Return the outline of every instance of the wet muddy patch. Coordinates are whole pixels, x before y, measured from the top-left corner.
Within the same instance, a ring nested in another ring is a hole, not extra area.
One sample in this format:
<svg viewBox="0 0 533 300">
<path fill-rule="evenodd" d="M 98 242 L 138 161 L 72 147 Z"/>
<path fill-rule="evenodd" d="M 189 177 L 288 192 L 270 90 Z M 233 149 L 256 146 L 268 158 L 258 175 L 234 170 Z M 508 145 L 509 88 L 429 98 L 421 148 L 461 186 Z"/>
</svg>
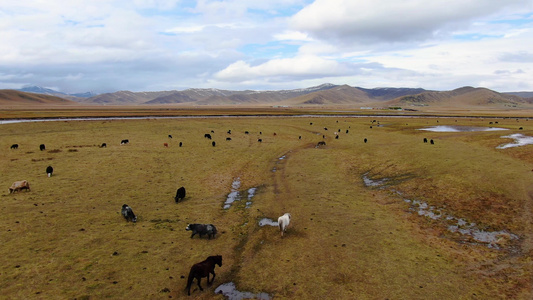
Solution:
<svg viewBox="0 0 533 300">
<path fill-rule="evenodd" d="M 512 135 L 503 136 L 500 138 L 505 138 L 514 139 L 514 142 L 512 143 L 503 144 L 496 147 L 496 149 L 503 149 L 528 145 L 533 144 L 533 137 L 522 135 L 524 134 L 510 134 Z"/>
<path fill-rule="evenodd" d="M 287 158 L 285 153 L 284 155 L 283 155 L 276 160 L 276 165 L 280 164 L 281 162 Z M 272 172 L 276 172 L 277 171 L 277 167 L 275 165 L 272 170 Z"/>
<path fill-rule="evenodd" d="M 459 233 L 462 237 L 461 242 L 475 244 L 484 245 L 489 248 L 498 250 L 507 245 L 511 242 L 519 240 L 519 236 L 504 230 L 496 231 L 487 230 L 479 227 L 476 223 L 470 222 L 462 218 L 454 216 L 443 208 L 432 206 L 425 202 L 420 200 L 408 199 L 400 192 L 391 188 L 394 182 L 391 178 L 385 178 L 375 179 L 371 178 L 367 172 L 361 176 L 366 187 L 391 191 L 403 199 L 403 201 L 409 205 L 409 211 L 423 217 L 438 221 L 445 226 L 448 232 L 453 233 Z"/>
<path fill-rule="evenodd" d="M 251 188 L 243 191 L 240 190 L 241 186 L 241 181 L 239 177 L 238 177 L 233 180 L 230 193 L 227 195 L 226 200 L 223 207 L 224 209 L 228 209 L 237 201 L 241 201 L 242 199 L 246 199 L 245 208 L 250 208 L 252 204 L 252 200 L 256 193 L 257 189 L 256 187 Z"/>
<path fill-rule="evenodd" d="M 422 216 L 435 220 L 441 220 L 446 226 L 448 231 L 454 233 L 459 233 L 466 238 L 465 242 L 469 242 L 475 244 L 483 244 L 492 249 L 500 249 L 500 244 L 504 244 L 511 240 L 519 240 L 518 236 L 503 230 L 499 231 L 492 231 L 480 229 L 477 224 L 466 221 L 465 219 L 456 217 L 444 211 L 443 209 L 431 206 L 424 202 L 419 200 L 404 199 L 404 201 L 410 205 L 410 210 Z"/>
<path fill-rule="evenodd" d="M 246 292 L 238 291 L 235 286 L 234 282 L 229 282 L 221 285 L 215 289 L 215 293 L 224 295 L 228 300 L 232 300 L 253 299 L 273 299 L 269 294 L 263 292 L 259 293 Z"/>
<path fill-rule="evenodd" d="M 484 127 L 462 126 L 441 125 L 439 125 L 441 126 L 433 126 L 425 128 L 417 129 L 419 130 L 435 132 L 473 132 L 494 131 L 509 130 L 505 128 L 491 127 Z"/>
</svg>

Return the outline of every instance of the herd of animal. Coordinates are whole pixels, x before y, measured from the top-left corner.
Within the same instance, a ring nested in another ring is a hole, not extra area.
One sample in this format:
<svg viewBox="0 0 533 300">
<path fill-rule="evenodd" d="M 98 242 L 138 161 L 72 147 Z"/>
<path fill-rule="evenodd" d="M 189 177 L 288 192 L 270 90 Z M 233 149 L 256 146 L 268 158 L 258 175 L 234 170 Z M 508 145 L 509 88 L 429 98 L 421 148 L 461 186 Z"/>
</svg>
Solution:
<svg viewBox="0 0 533 300">
<path fill-rule="evenodd" d="M 213 282 L 216 275 L 214 271 L 215 265 L 222 266 L 222 256 L 217 255 L 215 256 L 210 256 L 205 260 L 195 264 L 191 267 L 186 288 L 189 296 L 192 283 L 196 278 L 199 289 L 204 290 L 201 286 L 201 278 L 206 277 L 208 284 Z M 197 234 L 200 238 L 206 234 L 208 239 L 215 238 L 218 231 L 214 224 L 188 224 L 185 229 L 192 232 L 191 239 Z M 291 213 L 286 213 L 278 218 L 278 224 L 280 235 L 282 239 L 289 226 L 291 219 Z M 121 214 L 127 222 L 137 223 L 137 217 L 128 204 L 123 204 L 121 210 Z M 21 180 L 13 183 L 9 188 L 10 194 L 24 190 L 30 191 L 30 183 L 26 180 Z M 186 191 L 184 186 L 177 189 L 174 199 L 177 204 L 186 197 Z M 52 166 L 46 167 L 46 173 L 48 177 L 52 176 L 54 170 Z M 119 144 L 124 145 L 129 144 L 129 139 L 123 139 Z M 212 137 L 210 133 L 207 133 L 203 136 L 211 141 Z M 317 147 L 326 145 L 325 141 L 321 141 L 315 146 Z M 42 151 L 46 150 L 45 144 L 41 144 L 38 148 Z M 10 149 L 19 149 L 19 144 L 13 144 Z M 98 147 L 103 148 L 107 147 L 107 143 L 103 143 Z M 335 138 L 338 139 L 339 130 L 335 134 Z M 215 147 L 216 143 L 212 140 L 212 146 Z M 164 143 L 164 147 L 168 147 L 168 143 Z M 263 142 L 260 137 L 257 142 Z M 210 281 L 209 274 L 213 274 Z M 231 141 L 231 138 L 226 138 L 227 141 Z M 227 134 L 232 134 L 230 129 Z M 167 136 L 172 139 L 172 134 Z M 250 134 L 247 130 L 244 134 Z M 178 144 L 182 147 L 182 141 Z M 364 141 L 366 144 L 367 140 L 365 137 Z M 346 133 L 350 132 L 346 129 Z M 424 142 L 428 142 L 425 138 Z"/>
</svg>

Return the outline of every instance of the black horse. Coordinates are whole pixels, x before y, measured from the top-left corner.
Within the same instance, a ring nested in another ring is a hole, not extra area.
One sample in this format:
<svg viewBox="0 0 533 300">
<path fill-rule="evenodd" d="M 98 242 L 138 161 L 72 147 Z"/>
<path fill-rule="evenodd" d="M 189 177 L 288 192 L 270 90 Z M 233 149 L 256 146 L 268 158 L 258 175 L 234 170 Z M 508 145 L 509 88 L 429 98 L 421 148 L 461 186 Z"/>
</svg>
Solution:
<svg viewBox="0 0 533 300">
<path fill-rule="evenodd" d="M 210 256 L 205 260 L 199 263 L 194 264 L 191 268 L 188 278 L 187 287 L 188 294 L 190 297 L 190 290 L 192 283 L 195 278 L 197 279 L 197 283 L 200 290 L 203 291 L 203 289 L 200 284 L 201 278 L 203 277 L 207 277 L 207 283 L 209 284 L 213 282 L 216 275 L 214 271 L 216 263 L 220 268 L 222 265 L 222 256 L 218 255 L 216 256 Z M 210 272 L 213 276 L 210 283 L 209 276 Z"/>
</svg>

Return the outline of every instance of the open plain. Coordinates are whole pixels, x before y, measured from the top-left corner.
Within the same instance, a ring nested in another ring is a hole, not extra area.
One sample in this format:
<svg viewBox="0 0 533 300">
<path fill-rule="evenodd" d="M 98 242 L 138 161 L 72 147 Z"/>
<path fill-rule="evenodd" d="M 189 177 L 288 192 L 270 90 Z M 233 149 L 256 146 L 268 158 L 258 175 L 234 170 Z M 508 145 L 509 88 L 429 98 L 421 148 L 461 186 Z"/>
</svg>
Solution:
<svg viewBox="0 0 533 300">
<path fill-rule="evenodd" d="M 211 287 L 202 279 L 203 292 L 193 283 L 190 299 L 225 299 L 214 291 L 221 284 L 233 282 L 237 290 L 278 299 L 531 299 L 533 295 L 533 158 L 530 146 L 496 149 L 512 140 L 501 137 L 516 133 L 533 136 L 533 123 L 524 112 L 517 118 L 491 112 L 475 113 L 455 112 L 453 117 L 417 116 L 340 116 L 330 111 L 320 115 L 286 116 L 251 110 L 234 113 L 255 116 L 201 117 L 202 113 L 184 113 L 195 118 L 35 122 L 0 124 L 0 181 L 4 187 L 1 200 L 0 290 L 5 299 L 172 299 L 188 297 L 185 288 L 190 267 L 211 255 L 223 255 L 223 265 L 214 269 L 217 275 Z M 12 118 L 118 115 L 112 112 L 73 112 L 63 111 L 5 111 Z M 429 132 L 418 129 L 438 125 L 501 127 L 506 131 L 460 132 Z M 212 223 L 219 229 L 215 239 L 192 237 L 185 229 L 188 223 Z M 276 227 L 259 224 L 265 217 L 274 221 L 288 211 L 293 218 L 283 239 Z M 8 188 L 16 180 L 29 180 L 32 190 L 9 194 Z M 129 204 L 139 219 L 134 225 L 120 215 L 121 205 Z M 187 188 L 187 197 L 177 204 L 173 197 L 180 186 Z M 228 208 L 224 208 L 231 191 L 240 194 Z M 55 167 L 53 176 L 47 177 L 45 170 L 48 165 Z M 122 111 L 121 116 L 148 114 Z M 46 150 L 40 151 L 39 144 L 46 144 Z M 119 145 L 124 138 L 131 143 Z M 214 139 L 203 138 L 209 132 Z"/>
</svg>

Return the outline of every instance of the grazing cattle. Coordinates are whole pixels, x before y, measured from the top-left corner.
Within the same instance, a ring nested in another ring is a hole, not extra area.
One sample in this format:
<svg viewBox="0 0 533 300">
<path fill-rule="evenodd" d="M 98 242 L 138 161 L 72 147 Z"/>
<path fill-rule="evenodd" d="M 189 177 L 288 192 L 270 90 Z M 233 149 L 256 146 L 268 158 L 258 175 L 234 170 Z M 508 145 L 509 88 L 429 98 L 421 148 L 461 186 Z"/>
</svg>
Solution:
<svg viewBox="0 0 533 300">
<path fill-rule="evenodd" d="M 52 166 L 48 166 L 46 169 L 46 174 L 47 172 L 48 177 L 51 177 L 53 172 L 53 168 Z"/>
<path fill-rule="evenodd" d="M 228 130 L 227 133 L 230 134 L 231 134 L 231 130 Z"/>
<path fill-rule="evenodd" d="M 301 140 L 302 136 L 299 136 L 299 140 Z"/>
<path fill-rule="evenodd" d="M 249 134 L 249 131 L 245 131 L 244 133 L 247 134 Z"/>
<path fill-rule="evenodd" d="M 183 147 L 181 146 L 183 145 L 181 141 L 179 144 L 179 147 Z"/>
<path fill-rule="evenodd" d="M 324 127 L 324 130 L 328 130 L 328 128 L 326 127 Z"/>
<path fill-rule="evenodd" d="M 129 144 L 129 140 L 128 139 L 124 139 L 121 141 L 121 145 Z"/>
<path fill-rule="evenodd" d="M 367 143 L 368 139 L 367 141 L 367 138 L 364 138 L 364 143 Z"/>
<path fill-rule="evenodd" d="M 205 234 L 209 235 L 208 236 L 208 239 L 211 239 L 211 237 L 215 237 L 217 231 L 216 227 L 212 224 L 189 224 L 186 228 L 187 231 L 192 231 L 191 239 L 192 237 L 193 239 L 194 235 L 199 234 L 200 238 Z"/>
<path fill-rule="evenodd" d="M 313 125 L 312 121 L 311 123 L 310 121 L 310 125 Z"/>
<path fill-rule="evenodd" d="M 278 135 L 274 132 L 273 135 L 274 136 Z"/>
<path fill-rule="evenodd" d="M 259 134 L 262 135 L 262 132 L 260 130 Z"/>
<path fill-rule="evenodd" d="M 232 140 L 229 136 L 228 138 L 227 136 L 226 141 L 231 141 Z"/>
<path fill-rule="evenodd" d="M 431 145 L 435 144 L 434 143 L 433 139 L 431 139 L 430 142 Z"/>
<path fill-rule="evenodd" d="M 13 183 L 9 189 L 9 192 L 10 194 L 15 192 L 18 191 L 26 190 L 31 191 L 30 188 L 29 182 L 26 180 L 22 180 L 20 181 L 16 181 Z"/>
<path fill-rule="evenodd" d="M 214 271 L 215 265 L 222 266 L 222 256 L 219 255 L 215 256 L 210 256 L 205 260 L 199 263 L 194 264 L 191 268 L 188 278 L 186 287 L 189 297 L 190 295 L 190 291 L 193 280 L 196 278 L 199 289 L 203 291 L 200 283 L 202 277 L 207 277 L 207 283 L 209 284 L 213 282 L 216 275 Z M 209 274 L 213 274 L 211 281 L 209 279 Z"/>
<path fill-rule="evenodd" d="M 212 138 L 210 134 L 209 133 L 205 133 L 207 134 L 204 134 L 204 138 L 210 139 L 211 141 Z"/>
<path fill-rule="evenodd" d="M 519 127 L 519 130 L 523 130 L 523 127 Z"/>
<path fill-rule="evenodd" d="M 45 150 L 45 146 L 46 145 L 42 144 L 39 146 L 40 150 L 41 151 Z"/>
<path fill-rule="evenodd" d="M 171 136 L 169 133 L 168 138 L 171 138 L 172 140 L 172 134 Z"/>
<path fill-rule="evenodd" d="M 212 141 L 212 146 L 215 147 L 216 146 L 216 142 L 214 141 Z"/>
<path fill-rule="evenodd" d="M 121 211 L 121 213 L 126 220 L 126 221 L 130 221 L 134 223 L 137 221 L 137 217 L 133 212 L 133 211 L 130 206 L 126 205 L 128 204 L 123 204 Z"/>
<path fill-rule="evenodd" d="M 211 133 L 214 133 L 214 130 L 211 130 Z"/>
<path fill-rule="evenodd" d="M 262 142 L 262 139 L 258 139 L 258 142 Z"/>
<path fill-rule="evenodd" d="M 278 219 L 278 223 L 281 237 L 283 237 L 284 233 L 285 231 L 286 233 L 287 228 L 289 225 L 291 217 L 291 214 L 289 213 L 285 213 L 284 215 L 279 217 Z"/>
<path fill-rule="evenodd" d="M 349 132 L 348 128 L 346 131 L 346 134 L 350 133 Z"/>
<path fill-rule="evenodd" d="M 100 148 L 108 147 L 107 146 L 107 144 L 106 143 L 102 143 L 100 146 Z"/>
<path fill-rule="evenodd" d="M 370 126 L 370 130 L 371 129 L 374 127 Z"/>
<path fill-rule="evenodd" d="M 11 145 L 10 149 L 18 149 L 19 144 L 18 146 L 18 144 L 14 144 L 12 145 Z"/>
<path fill-rule="evenodd" d="M 427 138 L 424 138 L 423 141 L 425 143 L 429 142 L 428 141 Z"/>
<path fill-rule="evenodd" d="M 326 145 L 325 141 L 321 141 L 317 143 L 317 147 L 322 145 L 325 146 Z"/>
<path fill-rule="evenodd" d="M 340 137 L 337 135 L 336 134 L 335 139 L 338 139 Z"/>
<path fill-rule="evenodd" d="M 168 147 L 168 143 L 164 143 L 164 147 Z"/>
<path fill-rule="evenodd" d="M 178 203 L 179 201 L 184 199 L 186 195 L 186 190 L 183 186 L 179 188 L 178 187 L 175 198 L 175 202 Z"/>
</svg>

